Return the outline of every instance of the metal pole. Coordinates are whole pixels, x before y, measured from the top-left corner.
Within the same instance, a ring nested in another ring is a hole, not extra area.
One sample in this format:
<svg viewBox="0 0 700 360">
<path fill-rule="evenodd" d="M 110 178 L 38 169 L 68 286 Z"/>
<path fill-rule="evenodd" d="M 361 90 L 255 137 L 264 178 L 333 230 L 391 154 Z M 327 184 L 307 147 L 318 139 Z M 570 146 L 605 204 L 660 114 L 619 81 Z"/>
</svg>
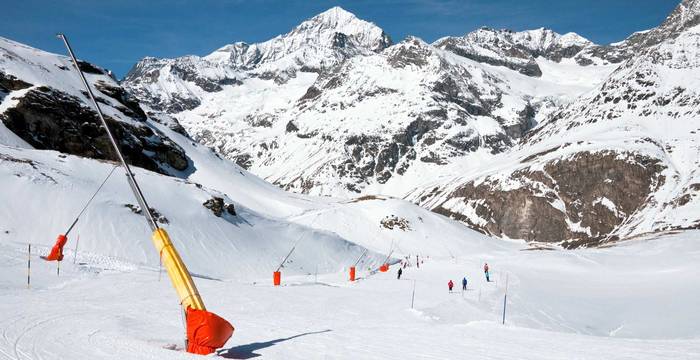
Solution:
<svg viewBox="0 0 700 360">
<path fill-rule="evenodd" d="M 283 260 L 278 267 L 275 272 L 281 271 L 280 270 L 284 264 L 295 249 L 296 248 L 296 244 L 295 244 L 287 255 Z"/>
<path fill-rule="evenodd" d="M 416 281 L 414 278 L 413 285 L 412 297 L 411 304 L 411 309 L 415 308 L 414 307 L 415 290 Z"/>
<path fill-rule="evenodd" d="M 159 283 L 161 281 L 162 271 L 162 250 L 159 254 L 159 260 L 158 279 Z"/>
<path fill-rule="evenodd" d="M 368 251 L 368 249 L 365 249 L 363 252 L 354 264 L 353 266 L 356 267 Z"/>
<path fill-rule="evenodd" d="M 96 100 L 91 88 L 84 75 L 80 69 L 79 64 L 71 47 L 66 36 L 63 34 L 57 34 L 57 37 L 63 41 L 86 90 L 97 112 L 99 118 L 114 149 L 117 155 L 119 160 L 124 168 L 131 188 L 143 212 L 152 231 L 156 230 L 159 228 L 151 213 L 150 209 L 142 192 L 141 191 L 129 166 L 126 162 L 114 137 L 110 129 Z"/>
<path fill-rule="evenodd" d="M 78 233 L 78 235 L 76 241 L 76 243 L 74 251 L 74 257 L 73 264 L 77 263 L 76 262 L 77 254 L 78 250 L 78 246 L 80 237 Z"/>
<path fill-rule="evenodd" d="M 28 244 L 28 253 L 27 272 L 27 287 L 29 290 L 30 286 L 30 282 L 31 266 L 31 244 Z"/>
<path fill-rule="evenodd" d="M 506 310 L 507 298 L 508 280 L 508 275 L 507 273 L 506 279 L 506 283 L 504 295 L 503 310 L 502 320 L 502 324 L 505 324 Z"/>
<path fill-rule="evenodd" d="M 61 261 L 59 259 L 57 262 L 57 276 L 60 276 L 60 265 Z"/>
</svg>

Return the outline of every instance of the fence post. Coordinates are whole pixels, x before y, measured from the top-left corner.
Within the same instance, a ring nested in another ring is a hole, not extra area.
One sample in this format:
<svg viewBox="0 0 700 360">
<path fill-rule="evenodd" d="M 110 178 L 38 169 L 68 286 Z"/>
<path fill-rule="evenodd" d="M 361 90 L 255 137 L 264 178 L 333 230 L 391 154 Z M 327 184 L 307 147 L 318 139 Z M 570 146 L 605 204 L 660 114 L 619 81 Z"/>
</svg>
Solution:
<svg viewBox="0 0 700 360">
<path fill-rule="evenodd" d="M 415 290 L 416 281 L 414 278 L 413 283 L 412 299 L 411 302 L 411 309 L 415 308 L 414 307 Z"/>
<path fill-rule="evenodd" d="M 78 250 L 78 246 L 80 237 L 79 233 L 76 240 L 76 242 L 74 252 L 74 257 L 73 264 L 77 263 L 76 262 L 77 254 Z"/>
<path fill-rule="evenodd" d="M 31 244 L 28 244 L 28 251 L 27 274 L 27 287 L 29 290 L 30 286 L 30 282 L 31 266 Z"/>
<path fill-rule="evenodd" d="M 508 283 L 508 274 L 506 274 L 506 281 L 504 295 L 503 311 L 502 322 L 503 326 L 505 324 L 506 312 L 507 297 Z"/>
</svg>

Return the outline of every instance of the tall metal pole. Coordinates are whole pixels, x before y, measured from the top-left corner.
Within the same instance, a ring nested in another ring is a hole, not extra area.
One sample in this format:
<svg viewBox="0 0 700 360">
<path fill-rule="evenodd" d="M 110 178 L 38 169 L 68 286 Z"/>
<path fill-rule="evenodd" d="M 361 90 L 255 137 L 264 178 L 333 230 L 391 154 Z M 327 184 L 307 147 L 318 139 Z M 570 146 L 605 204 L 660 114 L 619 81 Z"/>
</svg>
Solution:
<svg viewBox="0 0 700 360">
<path fill-rule="evenodd" d="M 31 244 L 28 244 L 28 248 L 27 269 L 27 287 L 29 290 L 30 286 L 31 268 Z"/>
<path fill-rule="evenodd" d="M 133 192 L 152 231 L 159 229 L 159 228 L 152 215 L 145 198 L 139 187 L 129 166 L 126 162 L 121 152 L 120 148 L 113 135 L 106 121 L 99 105 L 95 98 L 91 88 L 84 75 L 80 69 L 79 64 L 70 45 L 66 36 L 60 33 L 56 36 L 63 41 L 86 90 L 98 114 L 98 116 L 117 155 L 119 160 L 124 168 L 128 179 L 129 184 Z"/>
<path fill-rule="evenodd" d="M 507 297 L 508 283 L 508 275 L 507 273 L 504 295 L 503 309 L 502 324 L 505 324 L 506 312 Z"/>
<path fill-rule="evenodd" d="M 358 257 L 357 261 L 354 263 L 353 267 L 356 267 L 368 251 L 368 249 L 365 249 L 362 254 Z"/>
<path fill-rule="evenodd" d="M 414 303 L 415 293 L 416 280 L 414 278 L 413 283 L 412 297 L 411 302 L 411 309 L 415 308 L 414 307 Z"/>
</svg>

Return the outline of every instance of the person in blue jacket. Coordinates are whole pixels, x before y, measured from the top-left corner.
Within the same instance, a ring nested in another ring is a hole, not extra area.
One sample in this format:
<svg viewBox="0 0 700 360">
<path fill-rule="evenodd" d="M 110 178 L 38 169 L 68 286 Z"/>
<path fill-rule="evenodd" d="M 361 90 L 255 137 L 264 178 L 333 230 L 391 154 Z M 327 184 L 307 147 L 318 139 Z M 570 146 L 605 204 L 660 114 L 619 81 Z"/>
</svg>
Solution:
<svg viewBox="0 0 700 360">
<path fill-rule="evenodd" d="M 467 286 L 468 282 L 466 277 L 464 277 L 462 281 L 462 290 L 465 291 L 467 290 Z"/>
</svg>

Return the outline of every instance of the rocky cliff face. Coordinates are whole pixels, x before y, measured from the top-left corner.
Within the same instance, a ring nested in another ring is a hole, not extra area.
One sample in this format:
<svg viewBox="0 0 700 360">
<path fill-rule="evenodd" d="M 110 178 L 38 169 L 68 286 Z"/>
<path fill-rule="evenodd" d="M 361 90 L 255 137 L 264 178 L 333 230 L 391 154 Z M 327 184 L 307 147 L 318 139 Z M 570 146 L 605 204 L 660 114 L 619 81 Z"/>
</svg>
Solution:
<svg viewBox="0 0 700 360">
<path fill-rule="evenodd" d="M 448 195 L 448 199 L 435 208 L 436 212 L 464 221 L 487 234 L 530 241 L 561 242 L 570 247 L 595 244 L 609 239 L 609 235 L 629 216 L 645 206 L 651 193 L 659 189 L 665 180 L 661 175 L 663 168 L 659 160 L 632 153 L 621 153 L 613 151 L 579 152 L 571 156 L 521 168 L 511 173 L 488 176 L 462 185 Z"/>
<path fill-rule="evenodd" d="M 68 59 L 51 54 L 0 38 L 0 94 L 2 94 L 0 109 L 0 123 L 33 148 L 55 150 L 66 153 L 93 158 L 112 160 L 116 159 L 96 113 L 89 104 L 86 93 L 81 90 L 79 80 Z M 128 162 L 137 166 L 166 174 L 187 170 L 189 166 L 188 158 L 182 149 L 147 124 L 147 116 L 135 98 L 129 94 L 110 77 L 106 71 L 96 66 L 83 62 L 81 67 L 94 87 L 99 102 Z"/>
</svg>

